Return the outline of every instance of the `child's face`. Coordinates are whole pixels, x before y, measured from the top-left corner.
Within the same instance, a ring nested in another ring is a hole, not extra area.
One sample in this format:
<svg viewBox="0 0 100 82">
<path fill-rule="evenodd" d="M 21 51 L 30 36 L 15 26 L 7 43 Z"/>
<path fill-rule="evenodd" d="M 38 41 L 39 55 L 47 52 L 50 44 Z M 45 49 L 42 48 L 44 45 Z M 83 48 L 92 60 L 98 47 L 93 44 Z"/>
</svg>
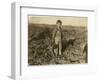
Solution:
<svg viewBox="0 0 100 82">
<path fill-rule="evenodd" d="M 61 23 L 57 23 L 57 26 L 60 27 L 61 27 Z"/>
</svg>

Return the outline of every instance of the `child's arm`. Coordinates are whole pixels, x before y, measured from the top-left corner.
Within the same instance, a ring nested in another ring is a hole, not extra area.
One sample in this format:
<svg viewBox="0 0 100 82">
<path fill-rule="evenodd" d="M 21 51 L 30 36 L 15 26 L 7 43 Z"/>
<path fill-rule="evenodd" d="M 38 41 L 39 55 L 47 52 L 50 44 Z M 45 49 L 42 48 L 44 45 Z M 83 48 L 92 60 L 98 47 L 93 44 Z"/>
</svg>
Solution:
<svg viewBox="0 0 100 82">
<path fill-rule="evenodd" d="M 54 29 L 52 33 L 52 42 L 54 42 L 54 39 L 56 35 L 56 29 Z"/>
</svg>

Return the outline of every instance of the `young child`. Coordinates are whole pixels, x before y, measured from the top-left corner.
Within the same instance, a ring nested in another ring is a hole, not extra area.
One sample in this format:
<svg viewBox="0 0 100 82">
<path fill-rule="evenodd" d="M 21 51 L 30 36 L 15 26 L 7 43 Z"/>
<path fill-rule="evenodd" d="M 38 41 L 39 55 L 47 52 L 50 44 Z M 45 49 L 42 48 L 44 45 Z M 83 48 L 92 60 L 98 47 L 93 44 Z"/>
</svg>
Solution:
<svg viewBox="0 0 100 82">
<path fill-rule="evenodd" d="M 62 21 L 61 20 L 57 20 L 56 25 L 56 26 L 53 31 L 52 38 L 52 40 L 54 44 L 54 49 L 53 47 L 54 54 L 59 55 L 60 55 L 63 53 L 61 52 L 62 48 Z"/>
</svg>

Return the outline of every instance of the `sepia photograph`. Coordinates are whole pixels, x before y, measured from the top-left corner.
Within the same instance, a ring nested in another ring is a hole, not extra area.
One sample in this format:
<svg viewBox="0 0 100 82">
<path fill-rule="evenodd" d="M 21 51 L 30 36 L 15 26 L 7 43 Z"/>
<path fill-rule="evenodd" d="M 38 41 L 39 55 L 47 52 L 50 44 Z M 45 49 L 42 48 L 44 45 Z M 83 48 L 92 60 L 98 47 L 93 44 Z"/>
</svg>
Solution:
<svg viewBox="0 0 100 82">
<path fill-rule="evenodd" d="M 94 8 L 88 7 L 83 7 L 71 5 L 67 6 L 69 5 L 62 6 L 58 5 L 57 7 L 52 5 L 46 5 L 30 3 L 14 3 L 12 4 L 11 13 L 11 77 L 14 79 L 24 80 L 22 79 L 28 80 L 36 78 L 36 79 L 41 78 L 41 79 L 46 78 L 58 78 L 62 76 L 63 77 L 81 75 L 89 75 L 98 73 L 97 69 L 98 59 L 98 54 L 97 49 L 98 45 L 98 41 L 97 41 L 99 36 L 97 32 L 98 31 L 96 18 L 97 12 L 98 11 Z"/>
<path fill-rule="evenodd" d="M 72 16 L 57 16 L 35 15 L 28 15 L 28 64 L 29 66 L 38 65 L 48 65 L 65 64 L 87 64 L 88 62 L 88 17 Z"/>
</svg>

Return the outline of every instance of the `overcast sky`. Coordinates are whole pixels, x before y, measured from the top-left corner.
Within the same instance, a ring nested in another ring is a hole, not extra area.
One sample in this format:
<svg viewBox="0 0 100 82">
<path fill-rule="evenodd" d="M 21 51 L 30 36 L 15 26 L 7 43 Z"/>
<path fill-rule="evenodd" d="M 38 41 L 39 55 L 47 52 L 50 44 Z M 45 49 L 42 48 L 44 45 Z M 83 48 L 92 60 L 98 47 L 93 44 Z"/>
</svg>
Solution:
<svg viewBox="0 0 100 82">
<path fill-rule="evenodd" d="M 67 25 L 80 26 L 87 26 L 88 22 L 88 18 L 86 17 L 78 17 L 72 16 L 74 17 L 69 16 L 63 17 L 65 16 L 60 17 L 62 16 L 29 16 L 29 23 L 33 23 L 46 24 L 56 24 L 56 22 L 59 18 L 61 20 L 63 25 Z"/>
</svg>

